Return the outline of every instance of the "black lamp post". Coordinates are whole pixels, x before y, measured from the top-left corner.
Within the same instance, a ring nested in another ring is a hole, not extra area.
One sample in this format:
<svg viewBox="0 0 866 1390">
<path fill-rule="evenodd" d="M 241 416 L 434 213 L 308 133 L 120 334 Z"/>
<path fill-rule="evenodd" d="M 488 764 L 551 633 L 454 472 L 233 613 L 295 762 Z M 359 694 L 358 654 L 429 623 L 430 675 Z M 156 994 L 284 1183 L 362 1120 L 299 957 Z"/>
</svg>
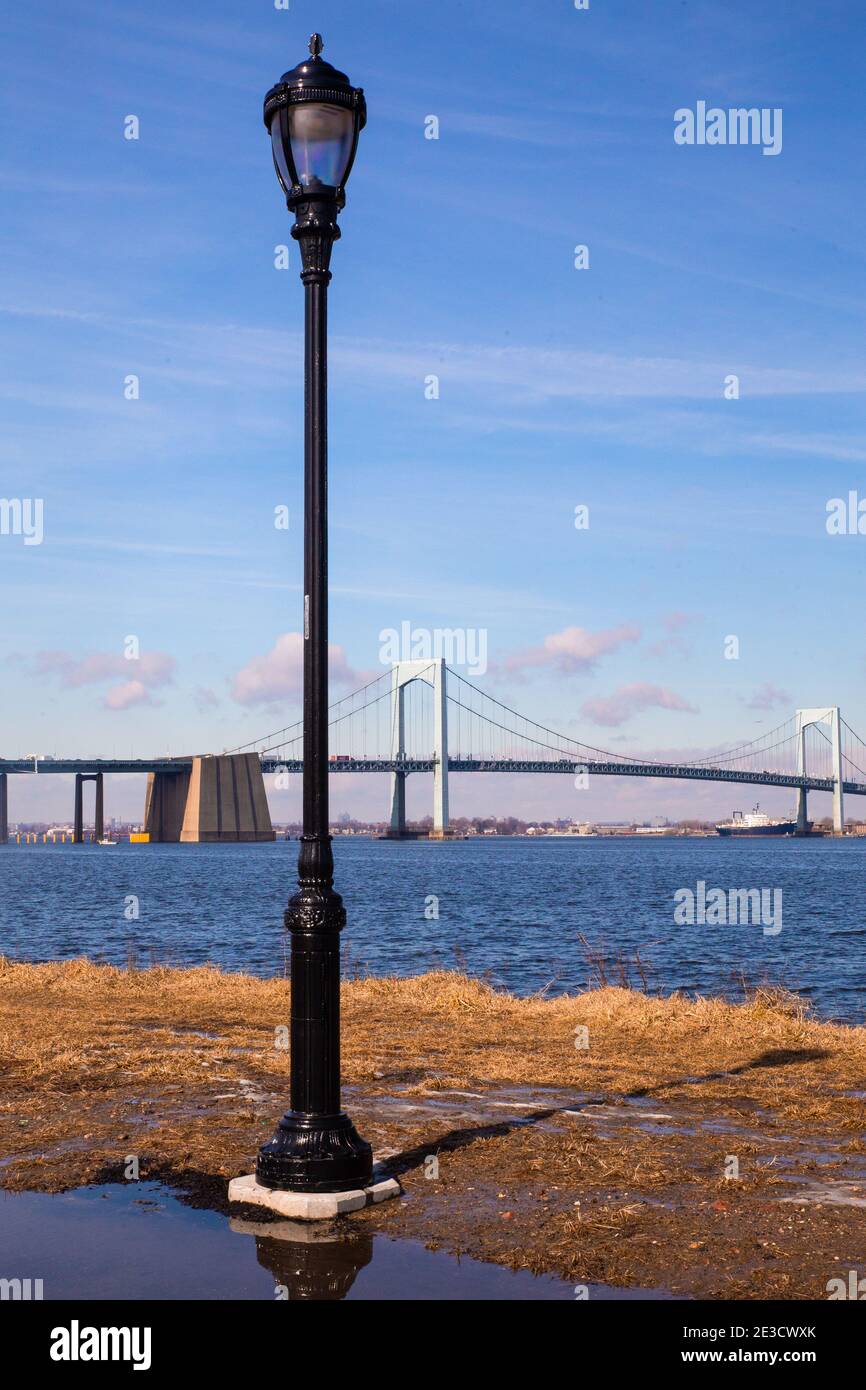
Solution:
<svg viewBox="0 0 866 1390">
<path fill-rule="evenodd" d="M 277 175 L 296 219 L 291 231 L 300 246 L 305 297 L 305 463 L 303 831 L 298 864 L 298 892 L 289 902 L 284 921 L 291 934 L 291 1108 L 280 1121 L 273 1138 L 259 1150 L 256 1178 L 265 1187 L 306 1193 L 343 1191 L 368 1186 L 372 1175 L 372 1147 L 360 1137 L 340 1105 L 340 935 L 346 916 L 341 897 L 333 890 L 333 864 L 328 807 L 327 428 L 327 291 L 332 244 L 341 234 L 336 219 L 345 202 L 344 190 L 367 113 L 362 89 L 352 88 L 347 77 L 321 58 L 322 40 L 316 33 L 310 40 L 311 57 L 284 75 L 265 97 L 264 120 L 270 132 Z"/>
</svg>

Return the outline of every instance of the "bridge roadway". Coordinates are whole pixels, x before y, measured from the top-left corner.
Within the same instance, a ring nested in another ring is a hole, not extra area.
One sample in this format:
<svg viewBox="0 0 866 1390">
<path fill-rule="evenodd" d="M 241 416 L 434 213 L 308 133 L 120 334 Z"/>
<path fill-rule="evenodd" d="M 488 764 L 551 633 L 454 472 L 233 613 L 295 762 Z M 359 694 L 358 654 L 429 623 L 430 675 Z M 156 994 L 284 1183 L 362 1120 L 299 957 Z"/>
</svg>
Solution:
<svg viewBox="0 0 866 1390">
<path fill-rule="evenodd" d="M 768 772 L 757 773 L 744 771 L 671 764 L 632 763 L 613 761 L 486 759 L 449 756 L 448 774 L 458 772 L 576 774 L 584 772 L 590 775 L 660 777 L 676 779 L 718 781 L 750 785 L 763 785 L 832 792 L 835 786 L 833 779 Z M 330 772 L 378 772 L 431 773 L 434 768 L 434 759 L 365 759 L 351 758 L 330 761 Z M 281 770 L 292 773 L 301 773 L 303 760 L 280 760 L 264 756 L 262 760 L 263 773 L 271 773 Z M 866 783 L 846 782 L 842 785 L 845 793 L 866 795 Z"/>
<path fill-rule="evenodd" d="M 755 772 L 688 765 L 612 761 L 563 759 L 559 760 L 491 759 L 451 756 L 448 764 L 449 772 L 536 773 L 572 775 L 585 772 L 591 776 L 632 776 L 722 782 L 746 785 L 760 785 L 833 792 L 833 779 L 772 772 Z M 85 774 L 177 773 L 191 771 L 192 757 L 141 759 L 70 759 L 45 757 L 38 760 L 38 767 L 33 758 L 0 759 L 0 774 Z M 332 758 L 328 771 L 335 773 L 433 773 L 434 759 L 351 758 Z M 301 759 L 281 759 L 265 754 L 262 758 L 262 773 L 286 772 L 300 775 L 304 767 Z M 844 781 L 844 794 L 866 795 L 866 783 Z"/>
<path fill-rule="evenodd" d="M 0 759 L 0 773 L 19 774 L 32 774 L 37 771 L 40 775 L 80 773 L 86 776 L 100 773 L 136 773 L 163 772 L 172 773 L 192 770 L 192 758 L 116 759 L 73 759 L 41 757 L 37 760 L 30 758 Z"/>
</svg>

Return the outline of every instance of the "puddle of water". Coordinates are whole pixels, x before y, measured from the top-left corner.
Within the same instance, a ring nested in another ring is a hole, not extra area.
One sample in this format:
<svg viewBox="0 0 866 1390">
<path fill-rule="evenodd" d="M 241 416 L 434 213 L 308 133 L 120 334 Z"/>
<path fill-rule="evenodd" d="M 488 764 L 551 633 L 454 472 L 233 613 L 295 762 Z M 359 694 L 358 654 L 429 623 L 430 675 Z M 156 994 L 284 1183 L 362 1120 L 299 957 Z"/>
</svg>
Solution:
<svg viewBox="0 0 866 1390">
<path fill-rule="evenodd" d="M 836 1205 L 866 1208 L 866 1197 L 862 1184 L 840 1180 L 823 1182 L 811 1182 L 795 1195 L 781 1198 L 781 1202 L 803 1205 Z"/>
<path fill-rule="evenodd" d="M 615 1105 L 603 1103 L 593 1103 L 585 1105 L 578 1109 L 566 1109 L 562 1113 L 570 1117 L 594 1120 L 615 1120 L 634 1121 L 636 1111 L 641 1123 L 667 1121 L 673 1119 L 672 1115 L 662 1112 L 652 1112 L 640 1109 L 640 1102 L 630 1101 L 623 1104 Z"/>
<path fill-rule="evenodd" d="M 600 1101 L 589 1093 L 573 1093 L 547 1088 L 514 1087 L 497 1089 L 484 1092 L 441 1088 L 376 1097 L 378 1107 L 388 1106 L 392 1113 L 420 1113 L 457 1115 L 477 1123 L 508 1119 L 511 1124 L 529 1123 L 544 1128 L 544 1122 L 535 1120 L 536 1115 L 549 1112 L 551 1117 L 560 1116 L 598 1120 L 634 1121 L 636 1114 L 640 1121 L 653 1124 L 674 1119 L 671 1114 L 651 1109 L 653 1102 L 645 1098 L 629 1097 L 613 1102 Z M 517 1112 L 510 1116 L 504 1115 L 503 1111 Z M 467 1101 L 478 1102 L 474 1105 L 466 1105 Z"/>
<path fill-rule="evenodd" d="M 556 1129 L 559 1118 L 591 1122 L 601 1131 L 612 1132 L 611 1125 L 636 1124 L 645 1131 L 663 1135 L 695 1133 L 700 1127 L 749 1140 L 761 1140 L 762 1136 L 731 1119 L 708 1120 L 705 1116 L 693 1116 L 678 1106 L 676 1114 L 658 1108 L 659 1102 L 652 1097 L 626 1096 L 611 1100 L 601 1100 L 591 1093 L 570 1093 L 557 1089 L 524 1087 L 498 1088 L 483 1092 L 446 1088 L 429 1089 L 377 1096 L 376 1104 L 380 1113 L 386 1109 L 390 1115 L 409 1117 L 416 1114 L 439 1116 L 453 1124 L 476 1125 L 507 1122 L 512 1128 L 528 1125 L 546 1132 Z M 362 1111 L 367 1101 L 364 1097 L 355 1107 Z"/>
<path fill-rule="evenodd" d="M 549 1130 L 555 1126 L 545 1120 L 536 1118 L 540 1113 L 549 1112 L 552 1119 L 561 1107 L 542 1100 L 531 1102 L 502 1099 L 510 1094 L 506 1090 L 487 1094 L 460 1090 L 436 1090 L 425 1091 L 376 1096 L 375 1100 L 377 1112 L 396 1117 L 422 1115 L 437 1119 L 454 1127 L 508 1123 L 512 1127 L 532 1125 L 542 1130 Z M 366 1100 L 354 1108 L 362 1113 L 370 1101 Z"/>
<path fill-rule="evenodd" d="M 285 1221 L 260 1224 L 189 1207 L 157 1183 L 92 1186 L 61 1194 L 0 1192 L 0 1278 L 42 1279 L 44 1299 L 313 1300 L 575 1300 L 574 1286 L 553 1276 L 531 1274 L 427 1249 L 417 1241 L 395 1240 L 347 1222 L 336 1227 Z M 665 1298 L 665 1292 L 589 1286 L 590 1299 Z"/>
</svg>

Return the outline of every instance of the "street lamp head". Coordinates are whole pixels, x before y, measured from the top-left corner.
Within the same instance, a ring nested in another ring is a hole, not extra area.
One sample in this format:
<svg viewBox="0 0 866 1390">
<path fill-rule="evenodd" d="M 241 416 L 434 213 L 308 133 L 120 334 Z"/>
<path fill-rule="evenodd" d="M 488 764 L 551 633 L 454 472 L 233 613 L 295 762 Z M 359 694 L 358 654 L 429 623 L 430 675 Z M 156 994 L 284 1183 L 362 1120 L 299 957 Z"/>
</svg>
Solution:
<svg viewBox="0 0 866 1390">
<path fill-rule="evenodd" d="M 363 89 L 351 87 L 349 79 L 321 57 L 323 43 L 320 35 L 314 34 L 310 40 L 310 56 L 282 76 L 266 95 L 264 105 L 264 122 L 271 135 L 275 168 L 290 207 L 316 196 L 333 197 L 340 208 L 345 204 L 344 190 L 354 159 L 359 134 L 366 121 L 366 106 Z"/>
</svg>

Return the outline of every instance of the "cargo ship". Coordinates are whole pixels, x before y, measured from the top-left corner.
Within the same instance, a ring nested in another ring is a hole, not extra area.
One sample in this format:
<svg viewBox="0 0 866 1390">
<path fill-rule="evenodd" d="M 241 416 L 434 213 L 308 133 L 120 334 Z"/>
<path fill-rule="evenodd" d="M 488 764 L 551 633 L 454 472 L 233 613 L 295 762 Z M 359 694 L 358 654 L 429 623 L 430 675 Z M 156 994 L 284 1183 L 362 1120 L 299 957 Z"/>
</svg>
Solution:
<svg viewBox="0 0 866 1390">
<path fill-rule="evenodd" d="M 751 812 L 733 811 L 731 820 L 715 826 L 717 833 L 723 837 L 742 836 L 795 835 L 797 831 L 797 820 L 774 820 L 756 805 Z M 806 833 L 811 832 L 812 826 L 811 822 L 806 823 Z"/>
</svg>

